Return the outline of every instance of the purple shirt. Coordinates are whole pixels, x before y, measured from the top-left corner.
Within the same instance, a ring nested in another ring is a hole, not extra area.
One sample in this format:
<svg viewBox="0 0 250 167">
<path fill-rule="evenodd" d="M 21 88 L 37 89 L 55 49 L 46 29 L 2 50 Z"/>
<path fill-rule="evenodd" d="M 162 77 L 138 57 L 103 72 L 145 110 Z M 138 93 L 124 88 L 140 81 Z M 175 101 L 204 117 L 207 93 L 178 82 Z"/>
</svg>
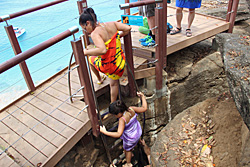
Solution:
<svg viewBox="0 0 250 167">
<path fill-rule="evenodd" d="M 120 137 L 123 141 L 123 146 L 124 150 L 129 151 L 134 148 L 139 140 L 142 133 L 141 125 L 137 119 L 137 115 L 135 112 L 135 115 L 131 118 L 129 122 L 125 124 L 125 128 L 123 133 L 121 137 Z"/>
</svg>

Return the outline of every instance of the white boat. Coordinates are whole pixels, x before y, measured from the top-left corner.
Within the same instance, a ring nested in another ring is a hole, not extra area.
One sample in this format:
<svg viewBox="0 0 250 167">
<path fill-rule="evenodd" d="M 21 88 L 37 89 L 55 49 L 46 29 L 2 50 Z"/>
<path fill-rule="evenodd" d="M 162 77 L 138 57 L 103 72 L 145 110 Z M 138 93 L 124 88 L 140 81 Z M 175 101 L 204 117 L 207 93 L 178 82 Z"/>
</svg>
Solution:
<svg viewBox="0 0 250 167">
<path fill-rule="evenodd" d="M 17 38 L 24 34 L 26 31 L 24 28 L 18 27 L 13 27 L 15 34 Z"/>
</svg>

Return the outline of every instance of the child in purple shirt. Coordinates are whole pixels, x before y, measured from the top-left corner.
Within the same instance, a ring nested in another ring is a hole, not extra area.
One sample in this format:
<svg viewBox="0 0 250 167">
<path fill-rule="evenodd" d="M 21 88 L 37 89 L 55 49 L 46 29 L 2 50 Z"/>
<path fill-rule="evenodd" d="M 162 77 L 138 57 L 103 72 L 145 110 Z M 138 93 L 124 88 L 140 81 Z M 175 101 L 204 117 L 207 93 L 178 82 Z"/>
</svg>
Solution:
<svg viewBox="0 0 250 167">
<path fill-rule="evenodd" d="M 129 107 L 126 106 L 125 103 L 120 100 L 118 100 L 109 105 L 109 112 L 119 119 L 119 123 L 117 132 L 110 132 L 106 130 L 105 126 L 101 127 L 100 128 L 100 132 L 108 136 L 115 137 L 113 138 L 118 138 L 120 137 L 123 141 L 123 147 L 125 151 L 126 159 L 126 164 L 122 166 L 125 167 L 132 167 L 131 161 L 132 153 L 131 151 L 136 145 L 140 139 L 141 133 L 142 135 L 142 130 L 139 122 L 137 119 L 137 113 L 142 113 L 146 111 L 147 109 L 147 104 L 146 99 L 143 93 L 139 92 L 136 94 L 141 98 L 142 102 L 142 106 L 140 107 L 131 106 Z"/>
</svg>

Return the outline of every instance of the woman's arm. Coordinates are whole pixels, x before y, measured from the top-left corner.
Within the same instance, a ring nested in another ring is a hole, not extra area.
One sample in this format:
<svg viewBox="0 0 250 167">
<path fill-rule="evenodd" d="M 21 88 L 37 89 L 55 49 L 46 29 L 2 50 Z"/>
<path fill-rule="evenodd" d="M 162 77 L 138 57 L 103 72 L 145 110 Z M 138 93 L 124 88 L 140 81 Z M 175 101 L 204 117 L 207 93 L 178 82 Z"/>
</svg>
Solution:
<svg viewBox="0 0 250 167">
<path fill-rule="evenodd" d="M 95 45 L 95 48 L 89 49 L 84 49 L 84 55 L 98 56 L 101 55 L 105 54 L 107 51 L 105 44 L 105 43 L 98 30 L 96 33 L 92 33 L 91 36 L 92 39 Z"/>
<path fill-rule="evenodd" d="M 101 127 L 103 126 L 100 126 L 100 132 L 106 135 L 114 138 L 118 138 L 121 137 L 121 136 L 123 133 L 125 126 L 125 121 L 121 118 L 119 118 L 119 123 L 117 132 L 110 132 L 106 130 L 105 126 Z"/>
<path fill-rule="evenodd" d="M 119 33 L 121 38 L 122 37 L 123 37 L 128 34 L 131 29 L 132 28 L 128 25 L 120 22 L 114 22 L 116 26 L 118 31 L 123 31 Z"/>
<path fill-rule="evenodd" d="M 140 107 L 131 106 L 130 108 L 132 108 L 135 112 L 139 113 L 143 113 L 143 112 L 147 111 L 147 103 L 145 95 L 141 92 L 137 92 L 137 95 L 141 98 L 142 104 L 142 106 Z"/>
</svg>

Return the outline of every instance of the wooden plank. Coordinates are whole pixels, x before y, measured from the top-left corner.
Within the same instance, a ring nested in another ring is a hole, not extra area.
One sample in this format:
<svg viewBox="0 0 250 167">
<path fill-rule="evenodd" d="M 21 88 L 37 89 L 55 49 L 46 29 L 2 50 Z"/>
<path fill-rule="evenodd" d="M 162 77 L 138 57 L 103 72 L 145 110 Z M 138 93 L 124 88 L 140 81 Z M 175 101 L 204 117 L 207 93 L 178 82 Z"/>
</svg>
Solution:
<svg viewBox="0 0 250 167">
<path fill-rule="evenodd" d="M 47 93 L 49 95 L 54 98 L 56 98 L 61 101 L 63 102 L 67 102 L 68 104 L 73 105 L 78 108 L 81 109 L 83 108 L 83 104 L 81 103 L 84 103 L 79 100 L 74 98 L 74 100 L 73 98 L 74 102 L 72 104 L 69 99 L 69 95 L 67 94 L 65 94 L 51 87 L 50 87 L 45 90 L 41 90 L 43 89 L 39 90 L 44 92 L 42 93 Z M 37 97 L 40 97 L 41 95 L 42 94 L 38 94 Z"/>
<path fill-rule="evenodd" d="M 59 120 L 58 120 L 51 116 L 28 103 L 26 103 L 25 101 L 21 101 L 15 104 L 21 108 L 23 112 L 25 112 L 40 121 L 41 121 L 49 127 L 55 131 L 62 134 L 62 135 L 66 137 L 70 136 L 75 130 L 65 125 L 65 123 L 64 123 Z M 22 105 L 25 103 L 25 104 L 23 107 Z"/>
<path fill-rule="evenodd" d="M 58 141 L 62 140 L 62 141 L 66 140 L 66 137 L 62 136 L 61 134 L 57 133 L 51 129 L 43 123 L 39 123 L 39 121 L 35 119 L 26 113 L 21 110 L 19 111 L 16 110 L 19 109 L 15 106 L 13 106 L 4 112 L 5 114 L 11 116 L 29 128 L 33 128 L 33 131 L 40 135 L 41 136 L 48 141 L 50 141 L 55 147 L 59 147 L 58 142 Z M 54 139 L 56 137 L 57 135 L 57 140 L 51 140 Z M 11 118 L 7 117 L 6 117 L 7 120 Z M 2 120 L 3 116 L 3 114 L 1 117 Z M 14 112 L 15 111 L 17 112 Z M 13 114 L 10 114 L 11 113 Z"/>
<path fill-rule="evenodd" d="M 185 40 L 174 45 L 168 47 L 167 51 L 167 55 L 168 55 L 174 52 L 184 48 L 198 42 L 199 41 L 203 40 L 212 36 L 213 36 L 219 32 L 222 32 L 226 30 L 228 26 L 229 25 L 223 25 L 225 26 L 221 26 L 218 28 L 210 30 L 205 33 L 197 35 L 192 38 L 188 39 L 190 40 Z"/>
<path fill-rule="evenodd" d="M 20 162 L 25 162 L 27 161 L 19 152 L 15 150 L 15 147 L 11 147 L 6 151 L 4 151 L 6 152 L 2 154 L 6 154 L 7 153 L 10 158 L 11 156 L 12 163 L 13 161 L 15 162 L 10 165 L 10 166 L 14 166 L 14 167 L 18 166 L 19 167 L 21 166 Z M 0 137 L 0 144 L 3 150 L 7 149 L 9 145 L 6 141 L 2 139 L 2 134 Z M 27 166 L 34 166 L 31 163 L 27 162 L 27 164 L 26 162 Z M 0 164 L 3 164 L 7 163 L 4 161 L 2 161 L 0 160 Z M 14 165 L 18 163 L 20 165 Z M 2 152 L 1 148 L 0 151 Z M 5 167 L 4 165 L 3 165 L 3 167 Z M 2 166 L 2 165 L 0 166 L 2 167 Z"/>
<path fill-rule="evenodd" d="M 61 112 L 63 111 L 56 107 L 59 107 L 57 106 L 52 106 L 38 98 L 34 98 L 34 99 L 27 104 L 27 105 L 31 105 L 53 118 L 70 127 L 75 130 L 81 123 L 80 121 L 74 118 L 75 117 L 70 115 L 65 112 Z M 80 110 L 75 111 L 78 113 L 79 111 Z M 74 121 L 71 123 L 69 122 Z"/>
<path fill-rule="evenodd" d="M 51 96 L 45 93 L 41 93 L 36 99 L 42 101 L 39 105 L 43 105 L 41 104 L 46 103 L 46 105 L 50 105 L 50 106 L 55 108 L 58 107 L 58 109 L 71 116 L 71 117 L 75 117 L 78 116 L 77 119 L 78 120 L 82 121 L 89 118 L 88 117 L 86 110 L 84 110 L 79 116 L 78 113 L 86 106 L 85 103 L 82 103 L 82 108 L 78 108 L 74 106 L 67 103 L 64 103 L 58 99 L 54 98 Z M 27 98 L 26 101 L 28 100 Z"/>
<path fill-rule="evenodd" d="M 16 134 L 18 138 L 16 140 L 22 137 L 23 139 L 38 151 L 45 156 L 49 155 L 51 149 L 55 149 L 57 148 L 44 138 L 42 137 L 31 129 L 12 116 L 9 116 L 8 120 L 5 120 L 1 122 L 8 128 L 11 129 L 13 133 L 12 134 L 15 133 L 15 136 Z M 13 136 L 11 134 L 9 135 Z"/>
<path fill-rule="evenodd" d="M 10 148 L 8 151 L 16 159 L 24 159 L 24 157 L 26 161 L 31 163 L 34 167 L 39 161 L 44 161 L 48 158 L 47 157 L 40 153 L 25 140 L 24 139 L 19 137 L 18 135 L 8 128 L 2 123 L 0 125 L 0 130 L 2 134 L 1 136 L 2 140 L 4 138 L 9 147 L 9 145 L 13 145 L 11 146 L 16 150 L 18 150 L 18 154 L 17 152 L 12 152 Z M 38 156 L 39 154 L 39 159 L 31 159 L 34 155 L 36 152 Z M 23 163 L 25 161 L 22 161 L 22 165 Z"/>
<path fill-rule="evenodd" d="M 75 81 L 71 79 L 70 82 L 72 90 L 78 91 L 76 90 L 80 89 L 81 85 L 79 83 L 73 82 Z M 68 78 L 64 77 L 62 79 L 58 81 L 60 83 L 68 87 Z"/>
<path fill-rule="evenodd" d="M 139 79 L 145 78 L 155 75 L 155 67 L 151 67 L 149 68 L 143 69 L 135 71 L 135 78 L 136 80 Z"/>
<path fill-rule="evenodd" d="M 42 138 L 41 140 L 47 143 L 49 142 L 53 147 L 57 148 L 56 143 L 51 142 L 49 141 L 53 139 L 52 137 L 58 135 L 58 134 L 42 124 L 39 124 L 39 122 L 33 118 L 23 112 L 22 112 L 19 114 L 18 112 L 14 112 L 12 115 L 8 112 L 5 112 L 6 115 L 8 115 L 8 118 L 3 120 L 3 121 L 6 125 L 12 129 L 21 136 L 23 134 L 25 134 L 25 131 L 32 131 L 29 133 L 33 134 L 32 140 L 34 139 L 36 140 Z M 60 137 L 62 138 L 63 137 L 59 135 L 59 137 Z M 50 135 L 45 135 L 46 133 Z M 35 137 L 35 136 L 39 136 L 40 137 Z M 30 143 L 33 143 L 31 140 Z M 35 146 L 38 144 L 34 144 Z M 16 115 L 17 117 L 13 116 Z M 11 124 L 8 123 L 11 122 Z M 29 141 L 29 139 L 26 140 Z M 41 144 L 43 143 L 38 143 Z"/>
<path fill-rule="evenodd" d="M 54 154 L 49 157 L 42 165 L 44 167 L 48 167 L 55 166 L 59 161 L 81 138 L 88 132 L 91 127 L 91 125 L 90 121 L 88 121 L 83 125 L 74 133 L 69 138 L 61 147 L 54 152 Z"/>
<path fill-rule="evenodd" d="M 14 162 L 8 167 L 20 167 L 20 165 L 19 165 L 15 162 Z M 28 163 L 27 166 L 29 166 Z"/>
<path fill-rule="evenodd" d="M 0 166 L 2 167 L 6 167 L 11 166 L 14 162 L 16 164 L 14 160 L 12 159 L 4 152 L 4 154 L 3 152 L 1 156 L 0 157 Z M 4 151 L 0 149 L 0 152 Z"/>
</svg>

